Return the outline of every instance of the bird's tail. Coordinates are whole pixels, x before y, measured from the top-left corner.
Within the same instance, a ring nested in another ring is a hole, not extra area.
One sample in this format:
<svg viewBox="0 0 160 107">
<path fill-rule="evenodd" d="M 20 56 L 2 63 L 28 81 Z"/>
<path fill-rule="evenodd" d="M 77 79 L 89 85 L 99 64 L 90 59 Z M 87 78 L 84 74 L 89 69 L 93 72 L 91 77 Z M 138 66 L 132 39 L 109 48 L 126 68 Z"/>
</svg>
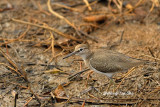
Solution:
<svg viewBox="0 0 160 107">
<path fill-rule="evenodd" d="M 147 65 L 157 65 L 159 63 L 157 62 L 145 61 L 144 64 Z"/>
<path fill-rule="evenodd" d="M 147 60 L 140 59 L 134 58 L 131 59 L 135 59 L 142 62 L 143 64 L 150 65 L 157 65 L 158 63 L 159 62 L 154 62 Z"/>
</svg>

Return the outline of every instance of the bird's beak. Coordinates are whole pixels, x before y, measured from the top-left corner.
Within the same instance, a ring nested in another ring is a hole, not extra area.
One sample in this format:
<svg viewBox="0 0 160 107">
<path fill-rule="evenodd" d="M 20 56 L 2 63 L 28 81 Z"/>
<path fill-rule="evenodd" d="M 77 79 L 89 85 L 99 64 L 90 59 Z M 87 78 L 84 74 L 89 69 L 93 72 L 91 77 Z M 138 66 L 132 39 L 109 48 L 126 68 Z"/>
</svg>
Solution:
<svg viewBox="0 0 160 107">
<path fill-rule="evenodd" d="M 65 59 L 71 56 L 76 54 L 77 53 L 79 52 L 77 51 L 73 51 L 73 52 L 65 56 L 63 59 Z"/>
</svg>

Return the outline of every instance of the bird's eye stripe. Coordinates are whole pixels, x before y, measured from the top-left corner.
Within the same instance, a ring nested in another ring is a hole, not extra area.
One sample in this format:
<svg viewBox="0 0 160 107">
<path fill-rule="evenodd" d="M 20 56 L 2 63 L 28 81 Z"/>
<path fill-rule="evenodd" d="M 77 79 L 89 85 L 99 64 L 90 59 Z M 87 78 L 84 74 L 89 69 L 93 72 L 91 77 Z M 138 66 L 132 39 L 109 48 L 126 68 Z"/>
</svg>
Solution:
<svg viewBox="0 0 160 107">
<path fill-rule="evenodd" d="M 83 48 L 79 49 L 79 51 L 83 51 L 84 49 L 88 49 L 86 48 L 81 49 Z"/>
</svg>

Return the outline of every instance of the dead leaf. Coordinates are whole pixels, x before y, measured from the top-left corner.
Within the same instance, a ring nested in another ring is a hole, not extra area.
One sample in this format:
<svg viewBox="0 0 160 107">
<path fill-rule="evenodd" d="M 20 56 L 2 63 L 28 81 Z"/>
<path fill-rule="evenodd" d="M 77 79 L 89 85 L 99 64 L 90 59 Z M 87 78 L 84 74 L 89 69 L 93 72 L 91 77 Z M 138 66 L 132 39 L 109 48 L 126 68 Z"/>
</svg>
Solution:
<svg viewBox="0 0 160 107">
<path fill-rule="evenodd" d="M 46 73 L 51 73 L 55 74 L 56 73 L 61 73 L 59 72 L 64 73 L 65 73 L 65 72 L 55 68 L 52 68 L 54 69 L 43 71 Z"/>
<path fill-rule="evenodd" d="M 133 6 L 131 4 L 127 4 L 126 7 L 128 10 L 133 10 Z"/>
<path fill-rule="evenodd" d="M 106 20 L 107 16 L 105 15 L 95 15 L 93 16 L 88 16 L 83 18 L 84 21 L 91 22 L 97 22 Z"/>
<path fill-rule="evenodd" d="M 65 92 L 63 87 L 61 86 L 63 85 L 59 85 L 55 90 L 54 92 L 55 96 L 62 97 L 66 97 L 67 96 Z"/>
</svg>

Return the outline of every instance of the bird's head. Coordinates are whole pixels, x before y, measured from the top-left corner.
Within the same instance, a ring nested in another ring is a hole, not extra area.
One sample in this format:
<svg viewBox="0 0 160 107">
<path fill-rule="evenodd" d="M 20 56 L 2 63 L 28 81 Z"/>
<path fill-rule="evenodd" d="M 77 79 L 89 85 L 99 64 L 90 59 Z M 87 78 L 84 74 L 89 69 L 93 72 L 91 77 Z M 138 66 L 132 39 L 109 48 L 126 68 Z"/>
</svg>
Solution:
<svg viewBox="0 0 160 107">
<path fill-rule="evenodd" d="M 87 57 L 88 55 L 89 54 L 90 54 L 89 46 L 86 44 L 80 44 L 76 46 L 74 51 L 63 58 L 64 59 L 69 57 L 73 55 L 77 55 L 83 58 Z"/>
</svg>

